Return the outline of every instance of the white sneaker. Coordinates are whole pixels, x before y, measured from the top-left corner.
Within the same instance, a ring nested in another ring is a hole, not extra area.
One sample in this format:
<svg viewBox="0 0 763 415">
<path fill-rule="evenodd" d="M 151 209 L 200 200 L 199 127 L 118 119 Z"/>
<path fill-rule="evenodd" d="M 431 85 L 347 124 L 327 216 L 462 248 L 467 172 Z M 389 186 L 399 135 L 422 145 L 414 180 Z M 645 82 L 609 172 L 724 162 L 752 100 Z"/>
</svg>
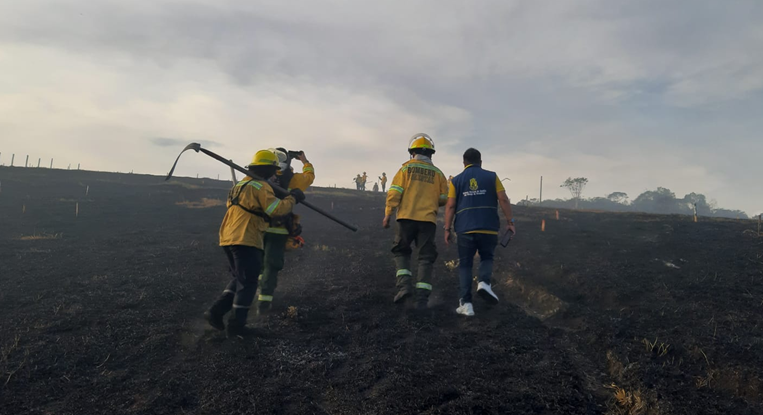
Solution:
<svg viewBox="0 0 763 415">
<path fill-rule="evenodd" d="M 461 303 L 461 301 L 460 300 L 460 305 L 456 310 L 457 313 L 466 316 L 473 316 L 475 315 L 472 304 L 470 303 Z"/>
<path fill-rule="evenodd" d="M 477 292 L 484 300 L 490 304 L 498 304 L 499 300 L 496 294 L 492 290 L 491 285 L 484 282 L 479 282 Z"/>
</svg>

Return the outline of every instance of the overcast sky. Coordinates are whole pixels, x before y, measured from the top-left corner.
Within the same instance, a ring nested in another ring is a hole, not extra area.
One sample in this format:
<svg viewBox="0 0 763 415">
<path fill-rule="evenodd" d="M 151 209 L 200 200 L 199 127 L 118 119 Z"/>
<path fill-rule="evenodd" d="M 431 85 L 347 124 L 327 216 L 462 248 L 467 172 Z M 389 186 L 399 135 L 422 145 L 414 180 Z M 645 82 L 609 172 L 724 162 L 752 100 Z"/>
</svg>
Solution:
<svg viewBox="0 0 763 415">
<path fill-rule="evenodd" d="M 304 150 L 316 167 L 317 185 L 351 187 L 355 173 L 393 174 L 407 158 L 406 144 L 413 133 L 427 132 L 435 139 L 438 151 L 433 161 L 447 174 L 459 173 L 462 152 L 471 145 L 483 151 L 484 166 L 512 179 L 506 187 L 513 201 L 538 195 L 539 176 L 544 175 L 544 198 L 570 197 L 559 185 L 569 176 L 590 178 L 584 197 L 625 191 L 633 198 L 644 190 L 667 186 L 680 197 L 692 191 L 704 193 L 723 207 L 759 213 L 763 208 L 763 2 L 686 0 L 476 1 L 435 0 L 415 1 L 311 1 L 0 0 L 0 163 L 9 165 L 11 153 L 47 164 L 53 156 L 58 167 L 80 163 L 87 169 L 165 174 L 183 146 L 196 140 L 244 165 L 257 149 L 278 146 Z M 178 168 L 178 175 L 227 177 L 226 167 L 200 155 L 187 154 Z"/>
</svg>

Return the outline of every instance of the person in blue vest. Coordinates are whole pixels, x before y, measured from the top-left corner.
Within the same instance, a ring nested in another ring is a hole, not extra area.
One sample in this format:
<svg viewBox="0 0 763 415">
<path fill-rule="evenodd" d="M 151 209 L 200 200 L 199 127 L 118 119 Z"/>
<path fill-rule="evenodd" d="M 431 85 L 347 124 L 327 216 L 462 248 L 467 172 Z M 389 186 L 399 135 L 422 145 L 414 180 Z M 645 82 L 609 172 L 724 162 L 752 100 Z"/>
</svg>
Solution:
<svg viewBox="0 0 763 415">
<path fill-rule="evenodd" d="M 456 234 L 459 258 L 460 300 L 456 313 L 467 316 L 474 316 L 472 301 L 472 273 L 475 254 L 479 251 L 480 259 L 477 293 L 488 303 L 495 304 L 499 301 L 491 286 L 494 253 L 498 242 L 498 234 L 501 227 L 498 212 L 500 206 L 507 223 L 506 231 L 516 233 L 510 201 L 501 182 L 496 173 L 482 168 L 481 152 L 471 147 L 463 154 L 464 171 L 451 180 L 445 214 L 445 242 L 448 246 Z M 455 228 L 451 227 L 455 218 Z"/>
</svg>

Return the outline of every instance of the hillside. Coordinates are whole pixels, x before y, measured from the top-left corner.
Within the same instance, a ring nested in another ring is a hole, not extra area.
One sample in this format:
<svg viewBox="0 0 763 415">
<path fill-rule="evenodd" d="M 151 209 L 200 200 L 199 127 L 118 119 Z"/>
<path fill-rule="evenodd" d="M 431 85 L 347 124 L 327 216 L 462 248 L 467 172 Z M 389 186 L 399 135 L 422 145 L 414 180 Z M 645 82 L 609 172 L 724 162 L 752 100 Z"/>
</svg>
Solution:
<svg viewBox="0 0 763 415">
<path fill-rule="evenodd" d="M 529 207 L 516 207 L 517 235 L 507 249 L 498 248 L 494 288 L 503 301 L 492 309 L 476 300 L 477 316 L 469 320 L 454 313 L 458 300 L 457 275 L 445 263 L 457 259 L 456 249 L 440 245 L 429 309 L 424 312 L 393 305 L 395 271 L 390 252 L 394 231 L 381 229 L 384 195 L 321 187 L 306 193 L 313 203 L 359 226 L 355 234 L 301 207 L 307 247 L 288 254 L 274 306 L 275 316 L 260 324 L 261 337 L 232 341 L 207 327 L 200 316 L 228 281 L 226 260 L 216 241 L 229 182 L 185 178 L 168 182 L 157 176 L 0 167 L 0 414 L 178 414 L 407 414 L 763 414 L 763 243 L 751 220 L 707 219 L 694 224 L 689 216 L 561 211 Z"/>
</svg>

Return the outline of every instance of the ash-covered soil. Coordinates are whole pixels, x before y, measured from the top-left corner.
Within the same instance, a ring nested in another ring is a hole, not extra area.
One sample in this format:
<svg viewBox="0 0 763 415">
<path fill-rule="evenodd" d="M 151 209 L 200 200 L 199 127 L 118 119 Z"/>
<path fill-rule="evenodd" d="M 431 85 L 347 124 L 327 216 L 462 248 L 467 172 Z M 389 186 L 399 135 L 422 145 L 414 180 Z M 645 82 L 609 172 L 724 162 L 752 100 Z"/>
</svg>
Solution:
<svg viewBox="0 0 763 415">
<path fill-rule="evenodd" d="M 690 217 L 562 211 L 557 221 L 553 209 L 516 208 L 518 234 L 507 249 L 498 248 L 494 287 L 503 301 L 491 309 L 475 298 L 476 318 L 456 316 L 458 280 L 445 263 L 457 259 L 456 249 L 441 246 L 429 311 L 420 312 L 393 304 L 395 273 L 390 250 L 395 231 L 382 229 L 383 195 L 317 188 L 307 194 L 312 202 L 361 227 L 354 234 L 302 207 L 307 247 L 288 255 L 270 318 L 256 322 L 261 334 L 257 338 L 230 340 L 206 326 L 200 317 L 229 279 L 225 257 L 216 240 L 225 207 L 213 203 L 226 197 L 229 182 L 185 178 L 166 184 L 161 177 L 42 169 L 0 168 L 0 414 L 758 414 L 763 413 L 763 238 L 757 238 L 753 221 L 705 220 L 693 224 Z"/>
</svg>

